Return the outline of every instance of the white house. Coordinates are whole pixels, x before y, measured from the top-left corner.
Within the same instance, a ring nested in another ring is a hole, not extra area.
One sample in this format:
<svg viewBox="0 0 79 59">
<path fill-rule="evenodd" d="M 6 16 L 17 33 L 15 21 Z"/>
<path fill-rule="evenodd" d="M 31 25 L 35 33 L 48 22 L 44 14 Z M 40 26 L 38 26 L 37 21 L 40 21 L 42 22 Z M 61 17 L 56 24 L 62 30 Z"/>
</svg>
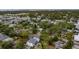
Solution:
<svg viewBox="0 0 79 59">
<path fill-rule="evenodd" d="M 79 33 L 78 35 L 74 35 L 74 39 L 73 42 L 74 44 L 72 48 L 79 49 Z"/>
<path fill-rule="evenodd" d="M 74 39 L 75 41 L 79 41 L 79 33 L 78 35 L 74 35 Z"/>
<path fill-rule="evenodd" d="M 30 47 L 30 48 L 35 46 L 36 45 L 37 45 L 40 40 L 38 36 L 30 36 L 28 41 L 26 42 L 26 46 Z"/>
</svg>

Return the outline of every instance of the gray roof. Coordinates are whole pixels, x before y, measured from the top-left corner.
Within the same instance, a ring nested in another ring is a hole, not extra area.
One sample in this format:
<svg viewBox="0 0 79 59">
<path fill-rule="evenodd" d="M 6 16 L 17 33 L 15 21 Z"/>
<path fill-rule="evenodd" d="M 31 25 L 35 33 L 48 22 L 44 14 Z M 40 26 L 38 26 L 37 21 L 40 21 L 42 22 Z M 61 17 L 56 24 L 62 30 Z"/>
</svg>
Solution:
<svg viewBox="0 0 79 59">
<path fill-rule="evenodd" d="M 79 33 L 78 35 L 74 35 L 74 39 L 75 41 L 79 41 Z"/>
<path fill-rule="evenodd" d="M 58 41 L 56 42 L 55 43 L 55 48 L 59 49 L 63 47 L 65 44 L 66 46 L 66 42 L 62 41 Z"/>
<path fill-rule="evenodd" d="M 8 38 L 9 37 L 5 35 L 0 33 L 0 40 L 4 40 Z"/>
<path fill-rule="evenodd" d="M 37 37 L 33 37 L 29 39 L 28 42 L 34 44 L 34 45 L 39 42 L 40 39 Z"/>
</svg>

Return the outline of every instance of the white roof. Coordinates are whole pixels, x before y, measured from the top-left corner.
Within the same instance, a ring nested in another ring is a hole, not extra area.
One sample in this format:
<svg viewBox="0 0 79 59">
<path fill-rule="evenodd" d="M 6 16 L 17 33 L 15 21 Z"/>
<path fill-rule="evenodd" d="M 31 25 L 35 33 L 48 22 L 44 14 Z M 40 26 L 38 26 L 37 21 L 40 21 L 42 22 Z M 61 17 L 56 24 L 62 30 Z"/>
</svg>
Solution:
<svg viewBox="0 0 79 59">
<path fill-rule="evenodd" d="M 4 40 L 2 41 L 13 41 L 13 39 L 12 38 L 8 38 Z"/>
<path fill-rule="evenodd" d="M 79 41 L 79 33 L 78 35 L 74 35 L 74 39 L 75 41 Z"/>
<path fill-rule="evenodd" d="M 25 44 L 31 47 L 35 46 L 31 43 L 29 42 L 28 42 Z"/>
<path fill-rule="evenodd" d="M 74 45 L 73 48 L 75 49 L 79 49 L 79 46 L 78 45 Z"/>
<path fill-rule="evenodd" d="M 39 42 L 40 39 L 37 37 L 32 37 L 34 38 L 30 38 L 27 42 L 26 45 L 31 46 L 29 47 L 33 47 L 37 42 Z"/>
<path fill-rule="evenodd" d="M 76 28 L 79 29 L 79 24 L 78 25 L 77 23 Z"/>
</svg>

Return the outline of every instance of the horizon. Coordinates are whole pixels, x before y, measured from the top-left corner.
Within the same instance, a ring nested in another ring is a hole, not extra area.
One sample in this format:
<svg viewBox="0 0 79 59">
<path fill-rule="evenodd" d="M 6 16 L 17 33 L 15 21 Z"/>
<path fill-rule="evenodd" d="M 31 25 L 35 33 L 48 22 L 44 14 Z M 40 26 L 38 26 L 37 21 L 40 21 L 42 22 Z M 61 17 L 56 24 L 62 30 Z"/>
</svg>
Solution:
<svg viewBox="0 0 79 59">
<path fill-rule="evenodd" d="M 0 11 L 78 11 L 79 9 L 0 9 Z"/>
</svg>

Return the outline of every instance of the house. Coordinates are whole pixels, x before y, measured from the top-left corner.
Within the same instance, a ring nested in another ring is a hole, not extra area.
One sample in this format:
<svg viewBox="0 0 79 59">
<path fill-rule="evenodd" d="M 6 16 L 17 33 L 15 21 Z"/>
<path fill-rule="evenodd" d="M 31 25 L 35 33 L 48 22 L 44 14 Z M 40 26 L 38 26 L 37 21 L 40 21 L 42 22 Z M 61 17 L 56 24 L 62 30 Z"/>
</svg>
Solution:
<svg viewBox="0 0 79 59">
<path fill-rule="evenodd" d="M 68 41 L 65 39 L 61 40 L 60 40 L 56 42 L 55 43 L 55 48 L 57 49 L 61 49 L 66 45 Z"/>
<path fill-rule="evenodd" d="M 79 41 L 79 33 L 78 35 L 74 35 L 74 41 Z"/>
<path fill-rule="evenodd" d="M 9 27 L 13 27 L 17 25 L 15 24 L 9 24 Z"/>
<path fill-rule="evenodd" d="M 25 18 L 28 20 L 32 19 L 28 16 Z"/>
<path fill-rule="evenodd" d="M 76 29 L 79 29 L 79 24 L 77 24 L 76 27 Z"/>
<path fill-rule="evenodd" d="M 41 20 L 41 16 L 37 16 L 37 20 Z"/>
<path fill-rule="evenodd" d="M 38 28 L 38 29 L 40 33 L 43 29 L 44 28 Z"/>
<path fill-rule="evenodd" d="M 13 39 L 9 37 L 8 36 L 1 33 L 0 34 L 0 41 L 13 41 Z"/>
<path fill-rule="evenodd" d="M 76 21 L 78 22 L 74 24 L 76 27 L 76 29 L 79 29 L 79 20 Z"/>
<path fill-rule="evenodd" d="M 74 17 L 71 17 L 69 23 L 73 23 L 77 21 L 76 20 Z"/>
<path fill-rule="evenodd" d="M 35 35 L 31 35 L 33 36 L 30 36 L 28 41 L 26 42 L 26 46 L 31 48 L 38 44 L 39 40 L 40 42 L 39 36 Z"/>
<path fill-rule="evenodd" d="M 74 43 L 73 48 L 79 49 L 79 34 L 75 35 L 74 34 L 74 38 L 73 43 Z"/>
<path fill-rule="evenodd" d="M 77 34 L 79 33 L 79 30 L 75 29 L 74 31 L 76 35 Z"/>
<path fill-rule="evenodd" d="M 55 47 L 56 49 L 60 49 L 64 46 L 63 45 L 62 43 L 64 42 L 58 41 L 56 42 L 55 43 Z"/>
<path fill-rule="evenodd" d="M 2 22 L 1 18 L 0 20 L 0 24 Z"/>
</svg>

